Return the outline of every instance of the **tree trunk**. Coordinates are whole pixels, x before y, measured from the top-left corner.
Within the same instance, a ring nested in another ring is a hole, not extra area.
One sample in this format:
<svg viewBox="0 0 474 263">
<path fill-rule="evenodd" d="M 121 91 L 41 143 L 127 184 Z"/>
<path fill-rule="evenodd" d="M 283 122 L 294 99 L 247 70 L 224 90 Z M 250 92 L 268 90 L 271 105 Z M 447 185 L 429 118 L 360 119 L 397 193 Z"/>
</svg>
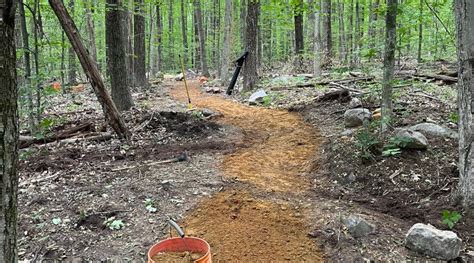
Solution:
<svg viewBox="0 0 474 263">
<path fill-rule="evenodd" d="M 455 0 L 455 7 L 457 31 L 459 71 L 458 101 L 459 113 L 459 167 L 460 177 L 458 193 L 462 200 L 463 205 L 472 217 L 474 205 L 474 151 L 473 147 L 474 127 L 473 119 L 474 109 L 474 49 L 474 2 L 470 0 Z"/>
<path fill-rule="evenodd" d="M 259 12 L 258 12 L 260 5 L 260 0 L 248 0 L 247 8 L 246 29 L 246 46 L 245 50 L 249 52 L 244 67 L 244 84 L 243 82 L 244 91 L 248 91 L 254 88 L 258 80 L 257 67 L 257 39 L 258 31 L 257 33 Z"/>
<path fill-rule="evenodd" d="M 22 34 L 22 39 L 24 51 L 24 57 L 25 74 L 24 76 L 27 95 L 28 120 L 28 123 L 31 134 L 35 131 L 36 127 L 35 119 L 34 115 L 33 94 L 32 90 L 33 86 L 31 84 L 31 61 L 30 54 L 29 37 L 27 29 L 26 19 L 24 7 L 23 0 L 19 0 L 20 25 L 20 27 Z"/>
<path fill-rule="evenodd" d="M 303 25 L 303 0 L 297 0 L 297 1 L 294 12 L 295 37 L 295 54 L 300 55 L 298 54 L 302 54 L 304 51 L 304 46 Z"/>
<path fill-rule="evenodd" d="M 323 17 L 322 30 L 324 33 L 322 34 L 322 38 L 324 50 L 324 58 L 325 64 L 330 64 L 331 62 L 332 50 L 332 28 L 331 19 L 332 13 L 331 0 L 323 0 L 322 3 L 322 11 Z"/>
<path fill-rule="evenodd" d="M 347 39 L 348 39 L 347 43 L 348 47 L 346 50 L 348 50 L 348 59 L 351 66 L 353 66 L 354 62 L 354 53 L 353 55 L 354 48 L 353 39 L 354 41 L 354 37 L 353 30 L 354 32 L 353 21 L 353 15 L 354 9 L 353 0 L 350 0 L 348 15 L 349 14 L 348 20 L 349 20 L 348 30 L 347 31 L 348 36 Z"/>
<path fill-rule="evenodd" d="M 107 120 L 120 138 L 129 138 L 129 133 L 114 103 L 109 95 L 99 72 L 95 64 L 90 57 L 83 43 L 77 27 L 65 8 L 61 0 L 49 0 L 49 3 L 59 20 L 62 27 L 70 41 L 79 58 L 79 60 L 102 107 Z"/>
<path fill-rule="evenodd" d="M 134 0 L 129 0 L 129 5 L 128 5 L 130 9 L 127 10 L 127 21 L 126 30 L 127 44 L 126 48 L 127 64 L 127 70 L 128 74 L 127 74 L 131 87 L 135 87 L 136 86 L 135 82 L 134 65 L 134 59 L 133 40 L 134 36 L 133 29 L 133 6 Z"/>
<path fill-rule="evenodd" d="M 231 37 L 232 15 L 232 0 L 225 0 L 225 14 L 224 37 L 223 50 L 221 58 L 222 59 L 221 64 L 221 75 L 220 77 L 224 86 L 227 86 L 229 81 L 229 70 L 231 46 Z"/>
<path fill-rule="evenodd" d="M 247 11 L 247 1 L 252 1 L 250 0 L 241 0 L 240 3 L 240 25 L 241 25 L 240 29 L 240 33 L 241 39 L 242 49 L 245 49 L 246 43 L 246 29 Z"/>
<path fill-rule="evenodd" d="M 17 236 L 18 214 L 17 208 L 18 178 L 18 133 L 19 129 L 18 124 L 18 91 L 16 75 L 16 51 L 14 38 L 15 26 L 15 5 L 13 1 L 6 1 L 6 3 L 0 23 L 0 37 L 0 75 L 0 112 L 0 174 L 1 178 L 0 185 L 0 225 L 0 258 L 2 262 L 18 262 Z"/>
<path fill-rule="evenodd" d="M 187 65 L 188 57 L 188 49 L 187 30 L 187 13 L 185 7 L 185 2 L 188 2 L 185 0 L 181 0 L 181 24 L 183 43 L 184 52 L 183 56 L 184 64 Z"/>
<path fill-rule="evenodd" d="M 395 60 L 396 38 L 396 26 L 397 8 L 397 4 L 398 0 L 387 0 L 386 23 L 386 32 L 385 47 L 384 64 L 383 85 L 381 105 L 382 113 L 382 130 L 384 133 L 388 128 L 388 122 L 390 122 L 393 109 L 392 100 L 392 83 L 394 70 Z"/>
<path fill-rule="evenodd" d="M 38 22 L 37 15 L 39 12 L 39 0 L 35 0 L 34 3 L 33 11 L 32 30 L 34 33 L 34 53 L 35 75 L 36 98 L 36 121 L 38 124 L 41 120 L 41 95 L 42 89 L 40 84 L 41 82 L 41 77 L 39 71 L 40 50 L 39 47 L 39 38 L 38 34 L 40 30 Z"/>
<path fill-rule="evenodd" d="M 344 13 L 344 1 L 342 0 L 343 1 L 340 0 L 338 4 L 339 12 L 338 10 L 339 16 L 339 59 L 341 63 L 346 63 L 347 61 L 347 52 L 345 49 L 346 42 L 345 39 L 345 32 Z"/>
<path fill-rule="evenodd" d="M 149 8 L 150 18 L 149 22 L 149 26 L 148 43 L 146 53 L 147 57 L 146 62 L 146 72 L 150 73 L 150 78 L 152 73 L 151 66 L 152 65 L 151 60 L 152 62 L 153 49 L 152 49 L 154 41 L 154 21 L 153 8 L 153 4 L 150 3 Z"/>
<path fill-rule="evenodd" d="M 422 50 L 423 32 L 423 7 L 424 5 L 423 0 L 420 0 L 419 7 L 419 24 L 418 44 L 417 59 L 418 63 L 421 63 L 422 61 Z"/>
<path fill-rule="evenodd" d="M 98 67 L 99 65 L 97 59 L 97 53 L 95 36 L 94 27 L 93 15 L 95 8 L 96 7 L 93 7 L 94 3 L 90 0 L 86 3 L 86 15 L 87 29 L 89 44 L 89 51 L 93 60 L 94 60 L 97 65 Z"/>
<path fill-rule="evenodd" d="M 146 68 L 146 62 L 145 39 L 145 27 L 144 8 L 144 4 L 143 0 L 135 0 L 134 28 L 134 67 L 135 85 L 139 87 L 147 87 Z"/>
<path fill-rule="evenodd" d="M 107 0 L 106 5 L 106 35 L 107 57 L 108 72 L 111 80 L 111 92 L 112 98 L 118 110 L 129 110 L 133 105 L 132 98 L 129 89 L 129 85 L 127 76 L 126 57 L 126 37 L 124 37 L 126 20 L 126 13 L 123 9 L 123 5 L 121 0 Z"/>
<path fill-rule="evenodd" d="M 167 31 L 168 39 L 168 48 L 167 46 L 168 52 L 168 60 L 167 58 L 168 64 L 168 68 L 171 67 L 174 71 L 175 67 L 174 48 L 174 27 L 173 4 L 175 0 L 169 0 L 168 5 L 168 33 Z"/>
<path fill-rule="evenodd" d="M 356 36 L 355 41 L 355 45 L 354 64 L 357 68 L 360 64 L 361 40 L 360 36 L 361 34 L 361 16 L 364 14 L 361 14 L 360 9 L 360 5 L 359 0 L 356 0 L 355 10 L 356 18 L 355 34 Z"/>
<path fill-rule="evenodd" d="M 194 4 L 196 19 L 197 28 L 199 40 L 200 54 L 200 59 L 202 74 L 203 76 L 208 77 L 210 76 L 207 63 L 206 48 L 206 43 L 205 38 L 202 21 L 201 6 L 200 0 L 194 0 Z"/>
<path fill-rule="evenodd" d="M 156 72 L 160 72 L 162 70 L 163 60 L 163 45 L 162 41 L 163 31 L 163 26 L 161 10 L 161 2 L 160 2 L 156 4 L 156 13 L 157 19 L 156 17 L 157 29 L 157 39 L 156 39 L 158 47 L 157 48 L 157 61 L 155 65 L 156 65 Z"/>
<path fill-rule="evenodd" d="M 76 72 L 77 74 L 76 58 L 74 50 L 72 46 L 70 46 L 68 50 L 68 81 L 70 86 L 73 86 L 77 84 L 77 77 Z M 72 19 L 74 19 L 75 8 L 74 7 L 74 0 L 70 0 L 69 3 L 69 7 L 71 14 Z"/>
<path fill-rule="evenodd" d="M 321 35 L 320 28 L 321 30 L 320 19 L 320 14 L 321 10 L 317 9 L 315 11 L 315 22 L 314 29 L 315 27 L 314 34 L 314 55 L 315 53 L 314 62 L 314 66 L 313 73 L 315 78 L 320 78 L 321 76 Z"/>
</svg>

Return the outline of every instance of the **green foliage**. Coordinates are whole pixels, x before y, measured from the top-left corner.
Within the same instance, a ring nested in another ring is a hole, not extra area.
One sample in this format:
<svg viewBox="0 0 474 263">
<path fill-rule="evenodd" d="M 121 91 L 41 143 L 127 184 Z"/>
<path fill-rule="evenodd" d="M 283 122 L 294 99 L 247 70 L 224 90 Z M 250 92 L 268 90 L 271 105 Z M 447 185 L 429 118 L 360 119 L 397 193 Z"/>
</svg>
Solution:
<svg viewBox="0 0 474 263">
<path fill-rule="evenodd" d="M 195 118 L 200 119 L 204 119 L 204 116 L 202 112 L 197 110 L 193 111 L 192 111 L 191 115 Z"/>
<path fill-rule="evenodd" d="M 144 201 L 147 211 L 150 211 L 148 212 L 153 213 L 157 212 L 157 208 L 154 207 L 154 200 L 149 198 L 148 198 Z"/>
<path fill-rule="evenodd" d="M 452 122 L 457 124 L 459 121 L 459 114 L 456 110 L 455 112 L 452 112 L 449 117 L 449 120 Z"/>
<path fill-rule="evenodd" d="M 443 212 L 442 210 L 442 223 L 448 226 L 449 229 L 453 229 L 454 226 L 460 221 L 462 217 L 459 212 L 455 211 L 444 210 Z"/>
<path fill-rule="evenodd" d="M 125 226 L 124 222 L 123 221 L 119 219 L 115 219 L 115 217 L 110 217 L 104 221 L 104 225 L 110 229 L 113 230 L 119 230 L 124 228 Z"/>
<path fill-rule="evenodd" d="M 376 136 L 372 133 L 370 131 L 368 127 L 366 127 L 358 132 L 356 138 L 357 139 L 356 143 L 356 147 L 358 148 L 360 155 L 360 157 L 366 160 L 370 160 L 374 157 L 372 152 L 374 147 L 375 146 L 380 143 L 379 142 Z"/>
<path fill-rule="evenodd" d="M 402 153 L 401 147 L 402 148 L 403 148 L 407 146 L 407 144 L 411 142 L 411 139 L 406 137 L 394 136 L 389 139 L 389 144 L 385 145 L 383 150 L 382 155 L 386 157 L 394 156 Z"/>
<path fill-rule="evenodd" d="M 52 222 L 54 225 L 58 225 L 61 224 L 62 220 L 59 218 L 53 218 Z"/>
<path fill-rule="evenodd" d="M 270 106 L 273 100 L 271 96 L 264 96 L 262 102 L 263 106 L 268 107 Z"/>
</svg>

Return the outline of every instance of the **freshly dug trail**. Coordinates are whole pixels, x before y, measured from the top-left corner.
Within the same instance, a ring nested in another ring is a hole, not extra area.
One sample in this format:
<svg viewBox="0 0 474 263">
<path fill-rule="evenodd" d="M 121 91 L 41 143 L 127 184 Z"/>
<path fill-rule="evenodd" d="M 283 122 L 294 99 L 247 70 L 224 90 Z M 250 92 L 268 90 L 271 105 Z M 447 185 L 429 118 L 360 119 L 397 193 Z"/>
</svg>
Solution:
<svg viewBox="0 0 474 263">
<path fill-rule="evenodd" d="M 307 213 L 296 204 L 284 201 L 269 201 L 271 197 L 280 200 L 285 200 L 287 196 L 304 195 L 309 189 L 311 185 L 309 178 L 304 175 L 310 170 L 322 139 L 314 128 L 305 122 L 296 114 L 285 111 L 246 106 L 222 97 L 202 95 L 198 89 L 198 82 L 191 82 L 190 90 L 193 106 L 199 108 L 208 108 L 222 113 L 221 122 L 242 128 L 245 147 L 225 156 L 221 169 L 225 177 L 232 178 L 242 182 L 265 198 L 253 196 L 248 190 L 232 189 L 222 192 L 200 204 L 183 222 L 190 234 L 206 239 L 211 245 L 214 260 L 226 262 L 259 262 L 282 261 L 315 262 L 322 261 L 322 254 L 318 250 L 316 242 L 307 236 L 309 231 Z M 179 101 L 187 102 L 186 92 L 183 83 L 177 83 L 172 90 L 172 96 Z"/>
</svg>

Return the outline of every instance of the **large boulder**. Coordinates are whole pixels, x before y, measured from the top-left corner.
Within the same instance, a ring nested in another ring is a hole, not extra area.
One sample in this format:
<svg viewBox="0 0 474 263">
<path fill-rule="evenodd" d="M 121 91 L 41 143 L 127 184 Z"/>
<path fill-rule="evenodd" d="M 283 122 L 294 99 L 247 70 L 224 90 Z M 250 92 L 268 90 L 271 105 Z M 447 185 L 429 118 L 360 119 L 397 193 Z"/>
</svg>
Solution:
<svg viewBox="0 0 474 263">
<path fill-rule="evenodd" d="M 259 89 L 251 95 L 248 101 L 249 103 L 254 105 L 258 103 L 256 102 L 260 102 L 263 101 L 264 97 L 268 96 L 264 89 Z"/>
<path fill-rule="evenodd" d="M 353 127 L 357 127 L 363 125 L 365 121 L 366 122 L 368 121 L 372 118 L 372 114 L 368 109 L 362 108 L 357 108 L 355 109 L 350 109 L 346 111 L 344 115 L 344 119 L 345 127 L 349 128 Z"/>
<path fill-rule="evenodd" d="M 372 224 L 360 216 L 355 215 L 351 215 L 343 219 L 343 223 L 347 228 L 349 232 L 353 237 L 358 238 L 363 237 L 375 232 L 376 229 L 375 225 Z"/>
<path fill-rule="evenodd" d="M 439 137 L 447 137 L 455 139 L 458 138 L 458 134 L 454 131 L 433 123 L 431 123 L 425 122 L 427 123 L 422 123 L 409 127 L 410 130 L 417 131 L 422 133 L 425 135 Z"/>
<path fill-rule="evenodd" d="M 423 150 L 428 148 L 428 141 L 427 139 L 422 133 L 414 131 L 407 129 L 401 129 L 397 132 L 396 136 L 402 138 L 404 138 L 406 142 L 404 145 L 401 145 L 402 148 L 409 149 L 414 149 Z"/>
<path fill-rule="evenodd" d="M 419 253 L 427 255 L 438 259 L 447 260 L 451 260 L 456 258 L 459 256 L 462 242 L 454 232 L 450 231 L 445 231 L 439 230 L 430 225 L 426 225 L 421 223 L 417 223 L 411 227 L 406 236 L 405 241 L 405 246 L 410 249 Z"/>
</svg>

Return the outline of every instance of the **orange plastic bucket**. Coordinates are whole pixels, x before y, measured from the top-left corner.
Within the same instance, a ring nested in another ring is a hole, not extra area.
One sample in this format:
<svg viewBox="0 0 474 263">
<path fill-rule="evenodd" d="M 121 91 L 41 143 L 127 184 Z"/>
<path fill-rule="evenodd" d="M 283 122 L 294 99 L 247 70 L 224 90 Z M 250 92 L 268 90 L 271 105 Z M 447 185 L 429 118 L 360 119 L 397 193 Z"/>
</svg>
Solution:
<svg viewBox="0 0 474 263">
<path fill-rule="evenodd" d="M 161 241 L 150 248 L 148 252 L 148 263 L 160 263 L 153 260 L 152 261 L 152 257 L 161 252 L 187 252 L 185 251 L 199 253 L 204 255 L 193 262 L 200 263 L 212 263 L 210 248 L 210 245 L 204 240 L 199 238 L 189 237 L 180 238 L 179 236 L 175 238 L 171 238 Z"/>
</svg>

